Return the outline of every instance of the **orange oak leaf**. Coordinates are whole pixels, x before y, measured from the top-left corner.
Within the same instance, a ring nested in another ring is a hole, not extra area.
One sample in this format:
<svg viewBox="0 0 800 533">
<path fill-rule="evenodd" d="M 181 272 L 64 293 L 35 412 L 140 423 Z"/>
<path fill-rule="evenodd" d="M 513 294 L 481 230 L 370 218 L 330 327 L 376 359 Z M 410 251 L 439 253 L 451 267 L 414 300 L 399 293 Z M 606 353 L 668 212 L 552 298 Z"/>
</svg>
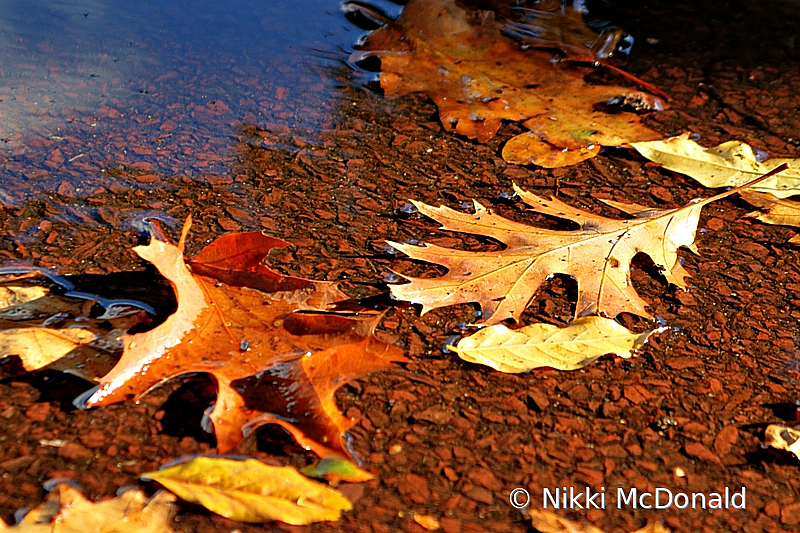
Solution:
<svg viewBox="0 0 800 533">
<path fill-rule="evenodd" d="M 570 64 L 552 62 L 552 54 L 539 50 L 523 50 L 513 41 L 503 35 L 493 17 L 480 17 L 457 6 L 454 0 L 411 0 L 404 8 L 399 18 L 373 31 L 351 57 L 351 62 L 356 64 L 370 57 L 379 57 L 381 62 L 380 84 L 387 97 L 423 91 L 438 105 L 441 122 L 446 130 L 485 142 L 495 135 L 503 121 L 520 121 L 530 132 L 512 139 L 503 150 L 503 157 L 509 162 L 553 167 L 571 164 L 595 156 L 601 146 L 617 146 L 644 139 L 658 139 L 662 136 L 642 124 L 637 114 L 625 112 L 608 113 L 603 110 L 617 102 L 643 101 L 647 99 L 625 87 L 588 84 L 583 77 L 593 69 Z M 649 105 L 663 109 L 663 103 L 651 99 Z"/>
<path fill-rule="evenodd" d="M 439 307 L 476 302 L 481 306 L 487 324 L 495 324 L 507 319 L 518 320 L 537 290 L 548 277 L 558 274 L 571 275 L 578 283 L 577 317 L 597 314 L 610 317 L 627 312 L 649 317 L 644 300 L 637 294 L 630 281 L 631 260 L 640 251 L 650 256 L 669 283 L 684 288 L 688 273 L 678 261 L 678 248 L 683 247 L 697 253 L 694 240 L 701 209 L 709 203 L 731 195 L 785 169 L 784 165 L 776 170 L 746 184 L 707 199 L 697 199 L 679 209 L 654 209 L 634 204 L 606 201 L 610 205 L 631 215 L 633 219 L 611 219 L 571 206 L 553 198 L 545 199 L 514 186 L 516 193 L 538 213 L 573 221 L 581 227 L 577 230 L 568 231 L 544 229 L 509 220 L 493 213 L 475 200 L 475 213 L 463 213 L 444 206 L 436 208 L 419 202 L 413 202 L 420 212 L 442 224 L 442 229 L 491 237 L 504 244 L 506 249 L 488 252 L 472 252 L 425 244 L 421 246 L 389 242 L 394 247 L 413 259 L 439 264 L 450 270 L 446 275 L 435 278 L 415 278 L 403 276 L 412 283 L 391 285 L 392 294 L 398 299 L 422 304 L 423 313 Z"/>
<path fill-rule="evenodd" d="M 235 447 L 244 438 L 244 431 L 268 422 L 284 426 L 303 446 L 323 456 L 340 456 L 348 454 L 342 438 L 355 422 L 340 414 L 332 396 L 342 384 L 367 373 L 387 368 L 394 361 L 403 361 L 400 350 L 377 340 L 372 334 L 381 314 L 367 310 L 346 313 L 326 311 L 330 303 L 347 298 L 331 283 L 278 275 L 261 263 L 271 248 L 287 246 L 286 242 L 255 232 L 222 236 L 191 259 L 185 260 L 180 247 L 154 239 L 148 245 L 134 248 L 137 254 L 153 264 L 174 287 L 178 303 L 177 311 L 152 331 L 123 336 L 124 352 L 118 364 L 100 380 L 100 385 L 75 401 L 79 406 L 94 407 L 139 397 L 165 380 L 184 374 L 204 371 L 217 380 L 218 396 L 210 416 L 221 454 Z"/>
</svg>

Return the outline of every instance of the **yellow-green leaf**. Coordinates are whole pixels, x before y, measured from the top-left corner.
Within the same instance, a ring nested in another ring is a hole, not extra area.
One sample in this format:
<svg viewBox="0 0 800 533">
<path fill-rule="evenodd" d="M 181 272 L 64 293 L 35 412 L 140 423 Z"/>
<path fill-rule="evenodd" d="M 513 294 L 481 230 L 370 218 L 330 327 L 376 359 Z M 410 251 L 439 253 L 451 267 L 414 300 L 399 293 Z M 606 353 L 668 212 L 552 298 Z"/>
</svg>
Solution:
<svg viewBox="0 0 800 533">
<path fill-rule="evenodd" d="M 326 479 L 333 484 L 337 484 L 340 482 L 348 482 L 355 483 L 367 481 L 374 479 L 373 475 L 361 469 L 350 461 L 340 458 L 330 457 L 321 459 L 317 464 L 304 467 L 300 471 L 306 476 Z"/>
<path fill-rule="evenodd" d="M 210 510 L 227 518 L 244 522 L 263 522 L 278 520 L 294 525 L 306 525 L 314 522 L 339 520 L 342 512 L 352 509 L 350 501 L 337 491 L 303 476 L 293 468 L 269 466 L 255 459 L 237 460 L 220 458 L 200 457 L 163 470 L 143 474 L 141 478 L 155 480 L 186 501 L 202 505 Z"/>
<path fill-rule="evenodd" d="M 626 358 L 631 356 L 632 351 L 643 345 L 653 331 L 638 334 L 631 332 L 612 319 L 591 316 L 577 319 L 564 328 L 546 324 L 533 324 L 517 330 L 511 330 L 503 325 L 493 325 L 461 340 L 456 347 L 450 347 L 465 361 L 486 365 L 502 372 L 511 373 L 525 372 L 540 367 L 550 367 L 561 370 L 573 370 L 581 368 L 603 355 L 610 353 Z"/>
<path fill-rule="evenodd" d="M 759 163 L 751 146 L 739 141 L 729 141 L 712 148 L 705 148 L 690 139 L 686 134 L 661 141 L 638 142 L 630 143 L 640 154 L 668 169 L 691 177 L 707 187 L 713 188 L 738 186 L 766 173 L 784 163 L 789 163 L 789 169 L 769 178 L 754 186 L 753 190 L 770 193 L 780 198 L 784 198 L 800 193 L 800 159 L 769 159 Z"/>
</svg>

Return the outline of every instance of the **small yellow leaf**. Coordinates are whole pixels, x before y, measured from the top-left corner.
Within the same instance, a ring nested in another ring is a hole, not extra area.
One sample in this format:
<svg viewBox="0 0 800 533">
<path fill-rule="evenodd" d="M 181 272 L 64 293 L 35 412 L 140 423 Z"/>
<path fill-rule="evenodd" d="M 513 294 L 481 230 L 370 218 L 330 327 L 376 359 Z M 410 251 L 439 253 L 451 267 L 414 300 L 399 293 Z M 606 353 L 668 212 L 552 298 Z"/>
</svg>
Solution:
<svg viewBox="0 0 800 533">
<path fill-rule="evenodd" d="M 0 331 L 0 357 L 15 355 L 20 358 L 25 369 L 29 371 L 41 368 L 59 359 L 81 346 L 85 346 L 97 339 L 97 335 L 88 330 L 75 328 L 67 329 L 55 329 L 43 327 L 27 327 Z"/>
<path fill-rule="evenodd" d="M 173 533 L 169 523 L 175 496 L 162 490 L 148 501 L 142 491 L 138 490 L 127 491 L 115 498 L 95 503 L 88 500 L 75 488 L 67 484 L 59 484 L 41 505 L 28 513 L 17 526 L 8 526 L 0 519 L 0 531 L 8 531 L 17 533 Z"/>
<path fill-rule="evenodd" d="M 800 193 L 800 159 L 769 159 L 762 162 L 758 161 L 752 148 L 748 145 L 739 141 L 729 141 L 712 148 L 704 148 L 688 138 L 688 134 L 660 141 L 638 142 L 630 143 L 640 154 L 670 170 L 689 176 L 709 188 L 728 187 L 735 187 L 746 183 L 785 163 L 789 163 L 789 169 L 769 178 L 754 186 L 753 190 L 770 193 L 780 198 L 784 198 Z"/>
<path fill-rule="evenodd" d="M 765 444 L 774 448 L 788 451 L 800 459 L 800 431 L 796 429 L 788 428 L 784 426 L 775 424 L 770 424 L 765 431 Z"/>
<path fill-rule="evenodd" d="M 218 514 L 230 519 L 246 522 L 262 522 L 278 520 L 294 525 L 306 525 L 314 522 L 339 520 L 342 512 L 352 509 L 350 501 L 337 491 L 304 477 L 293 468 L 269 466 L 253 459 L 237 460 L 218 458 L 200 457 L 163 470 L 143 474 L 141 478 L 155 480 L 186 501 L 199 504 Z"/>
<path fill-rule="evenodd" d="M 602 147 L 598 144 L 571 150 L 558 147 L 544 141 L 534 133 L 527 132 L 518 135 L 507 142 L 503 148 L 502 156 L 506 162 L 517 164 L 533 164 L 545 168 L 559 168 L 579 163 L 597 155 Z"/>
<path fill-rule="evenodd" d="M 429 531 L 433 531 L 438 530 L 441 526 L 438 520 L 434 516 L 415 513 L 413 517 L 415 522 L 421 526 L 425 529 Z"/>
<path fill-rule="evenodd" d="M 356 483 L 368 481 L 375 478 L 372 474 L 363 470 L 348 460 L 334 457 L 322 458 L 316 465 L 310 465 L 301 469 L 300 472 L 307 476 L 325 479 L 333 484 L 344 482 Z"/>
<path fill-rule="evenodd" d="M 472 335 L 461 340 L 456 347 L 450 347 L 465 361 L 486 365 L 502 372 L 511 373 L 525 372 L 540 367 L 550 367 L 561 370 L 573 370 L 581 368 L 603 355 L 610 353 L 626 358 L 631 356 L 631 352 L 644 344 L 653 331 L 638 334 L 631 332 L 612 319 L 591 316 L 577 319 L 564 328 L 546 324 L 533 324 L 517 330 L 511 330 L 503 325 L 496 325 L 485 328 Z"/>
</svg>

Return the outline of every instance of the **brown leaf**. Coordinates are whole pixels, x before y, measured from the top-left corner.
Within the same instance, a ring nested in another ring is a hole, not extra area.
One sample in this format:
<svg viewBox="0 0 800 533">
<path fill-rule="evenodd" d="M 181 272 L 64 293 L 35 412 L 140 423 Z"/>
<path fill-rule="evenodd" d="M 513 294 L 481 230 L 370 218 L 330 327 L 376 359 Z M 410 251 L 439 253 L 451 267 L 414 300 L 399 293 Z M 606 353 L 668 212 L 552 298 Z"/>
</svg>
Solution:
<svg viewBox="0 0 800 533">
<path fill-rule="evenodd" d="M 564 518 L 552 512 L 544 510 L 532 509 L 527 509 L 529 514 L 534 528 L 541 533 L 605 533 L 601 529 L 585 521 L 581 523 Z M 670 530 L 656 522 L 650 524 L 632 533 L 670 533 Z"/>
<path fill-rule="evenodd" d="M 325 308 L 334 301 L 345 297 L 333 284 L 281 276 L 260 263 L 272 247 L 283 247 L 287 243 L 257 232 L 224 236 L 186 262 L 179 247 L 153 239 L 149 245 L 133 249 L 143 258 L 153 263 L 175 288 L 179 308 L 162 325 L 148 332 L 123 337 L 124 353 L 116 367 L 102 378 L 100 387 L 85 398 L 85 407 L 99 406 L 138 397 L 165 380 L 192 372 L 208 372 L 216 378 L 219 392 L 211 417 L 220 453 L 230 450 L 242 440 L 244 431 L 265 423 L 280 424 L 304 446 L 323 456 L 346 454 L 342 438 L 355 422 L 341 415 L 332 396 L 341 385 L 366 373 L 387 368 L 391 362 L 403 360 L 399 350 L 375 339 L 371 334 L 381 315 L 374 312 L 348 313 L 325 312 Z"/>
<path fill-rule="evenodd" d="M 630 88 L 587 84 L 583 77 L 593 69 L 553 62 L 551 54 L 540 50 L 521 50 L 516 43 L 502 35 L 492 16 L 481 19 L 456 6 L 454 0 L 411 0 L 404 8 L 399 18 L 372 32 L 351 59 L 355 63 L 373 55 L 381 59 L 380 83 L 387 97 L 423 91 L 438 105 L 441 121 L 446 130 L 485 142 L 495 135 L 503 120 L 519 121 L 533 133 L 512 140 L 502 152 L 507 161 L 555 166 L 571 164 L 595 155 L 600 146 L 618 146 L 629 142 L 659 139 L 660 135 L 642 124 L 636 114 L 624 112 L 608 113 L 602 110 L 611 101 L 624 99 Z M 569 152 L 569 157 L 558 156 L 558 152 Z"/>
<path fill-rule="evenodd" d="M 574 231 L 549 230 L 512 221 L 494 214 L 475 200 L 475 213 L 464 213 L 442 206 L 437 208 L 418 202 L 414 202 L 420 212 L 442 224 L 442 229 L 492 237 L 507 246 L 504 250 L 489 252 L 474 252 L 451 249 L 429 244 L 419 245 L 388 243 L 412 258 L 445 266 L 450 272 L 438 278 L 415 278 L 404 276 L 412 283 L 391 286 L 392 294 L 399 299 L 422 304 L 424 313 L 439 307 L 476 302 L 481 306 L 487 324 L 496 324 L 508 318 L 517 320 L 542 283 L 553 274 L 566 274 L 576 279 L 578 286 L 576 317 L 596 314 L 613 317 L 624 311 L 648 317 L 646 303 L 636 292 L 630 282 L 630 262 L 637 253 L 646 253 L 661 270 L 667 281 L 679 287 L 686 287 L 684 279 L 689 275 L 678 260 L 677 248 L 684 247 L 696 252 L 694 245 L 695 232 L 702 206 L 736 192 L 751 184 L 747 184 L 709 199 L 698 199 L 679 209 L 654 209 L 633 204 L 605 202 L 632 215 L 634 219 L 610 219 L 571 206 L 553 198 L 545 199 L 514 186 L 518 195 L 538 213 L 576 222 L 582 228 Z"/>
<path fill-rule="evenodd" d="M 129 490 L 114 498 L 95 503 L 89 501 L 74 487 L 63 483 L 58 485 L 42 504 L 28 513 L 17 526 L 8 526 L 0 519 L 0 531 L 29 533 L 173 533 L 169 524 L 175 496 L 162 490 L 148 501 L 141 490 Z"/>
</svg>

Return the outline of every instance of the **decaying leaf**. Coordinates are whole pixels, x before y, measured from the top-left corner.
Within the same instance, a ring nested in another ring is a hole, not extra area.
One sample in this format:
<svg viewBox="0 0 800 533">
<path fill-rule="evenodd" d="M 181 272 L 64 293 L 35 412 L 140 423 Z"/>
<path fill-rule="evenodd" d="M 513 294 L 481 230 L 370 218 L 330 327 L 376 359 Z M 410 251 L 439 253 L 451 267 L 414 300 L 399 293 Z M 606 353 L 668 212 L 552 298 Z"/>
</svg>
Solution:
<svg viewBox="0 0 800 533">
<path fill-rule="evenodd" d="M 140 256 L 154 264 L 175 289 L 179 308 L 162 324 L 149 332 L 123 336 L 124 352 L 118 364 L 101 381 L 100 387 L 76 401 L 90 408 L 139 397 L 161 382 L 186 373 L 205 372 L 215 376 L 218 387 L 217 401 L 210 415 L 220 453 L 234 448 L 243 438 L 243 428 L 248 430 L 262 424 L 281 424 L 301 445 L 323 456 L 347 454 L 342 438 L 355 422 L 340 414 L 333 397 L 335 391 L 349 380 L 389 367 L 392 361 L 402 361 L 401 351 L 375 339 L 372 334 L 380 314 L 366 310 L 360 313 L 336 313 L 325 310 L 331 302 L 346 298 L 333 284 L 278 275 L 260 262 L 273 247 L 287 246 L 283 241 L 255 232 L 223 236 L 186 262 L 179 247 L 153 239 L 149 245 L 134 248 Z"/>
<path fill-rule="evenodd" d="M 631 332 L 612 319 L 592 316 L 575 319 L 563 328 L 548 324 L 536 323 L 514 331 L 501 324 L 489 326 L 459 341 L 456 347 L 448 347 L 459 354 L 460 358 L 469 362 L 486 365 L 499 371 L 509 373 L 526 372 L 538 367 L 549 367 L 561 370 L 575 370 L 583 367 L 605 354 L 613 354 L 625 358 L 630 357 L 632 352 L 644 344 L 654 330 L 639 334 Z"/>
<path fill-rule="evenodd" d="M 115 498 L 93 503 L 88 500 L 74 487 L 61 483 L 55 488 L 41 505 L 26 514 L 20 523 L 15 526 L 8 526 L 0 519 L 0 531 L 7 531 L 19 533 L 172 533 L 173 530 L 169 524 L 175 496 L 162 490 L 148 501 L 143 492 L 139 490 L 128 490 Z"/>
<path fill-rule="evenodd" d="M 800 430 L 786 427 L 782 425 L 772 424 L 765 429 L 765 445 L 781 450 L 785 450 L 791 453 L 800 459 Z"/>
<path fill-rule="evenodd" d="M 438 106 L 441 121 L 446 130 L 485 142 L 494 136 L 503 121 L 519 121 L 532 132 L 509 142 L 503 150 L 503 157 L 510 162 L 554 167 L 571 164 L 596 155 L 600 146 L 618 146 L 631 142 L 657 139 L 662 136 L 643 125 L 636 114 L 625 112 L 607 113 L 603 108 L 623 100 L 631 90 L 625 87 L 587 84 L 583 78 L 591 69 L 570 64 L 553 62 L 551 53 L 540 50 L 523 50 L 511 39 L 503 36 L 493 17 L 483 17 L 456 6 L 455 0 L 411 0 L 405 6 L 399 18 L 372 32 L 350 59 L 354 64 L 374 55 L 381 60 L 380 84 L 386 95 L 391 96 L 420 92 L 427 94 Z M 661 101 L 655 107 L 663 108 Z"/>
<path fill-rule="evenodd" d="M 39 286 L 0 286 L 0 312 L 5 311 L 7 308 L 25 303 L 38 299 L 44 296 L 49 292 L 47 288 Z"/>
<path fill-rule="evenodd" d="M 709 188 L 730 187 L 737 187 L 780 166 L 785 163 L 789 165 L 788 169 L 758 184 L 753 190 L 769 193 L 782 199 L 800 193 L 800 159 L 770 159 L 759 161 L 751 146 L 739 141 L 729 141 L 712 148 L 704 148 L 684 134 L 661 141 L 637 142 L 631 144 L 640 154 L 670 170 L 687 175 Z"/>
<path fill-rule="evenodd" d="M 776 197 L 771 194 L 745 190 L 740 192 L 740 196 L 746 201 L 752 205 L 766 209 L 766 213 L 757 211 L 749 213 L 747 216 L 768 224 L 792 226 L 796 228 L 800 228 L 800 202 L 786 199 L 781 199 Z M 800 234 L 792 237 L 788 242 L 796 244 L 800 244 Z"/>
<path fill-rule="evenodd" d="M 307 476 L 325 479 L 333 486 L 337 486 L 341 482 L 359 483 L 374 479 L 373 475 L 363 470 L 349 460 L 333 457 L 328 458 L 323 458 L 314 465 L 310 465 L 300 469 L 301 473 Z"/>
<path fill-rule="evenodd" d="M 507 319 L 517 320 L 542 283 L 553 274 L 565 274 L 574 277 L 578 285 L 577 317 L 596 314 L 613 317 L 624 311 L 648 317 L 646 303 L 636 292 L 630 282 L 631 259 L 639 252 L 646 253 L 661 270 L 668 282 L 683 288 L 688 274 L 678 260 L 677 249 L 682 246 L 695 252 L 695 233 L 702 206 L 741 190 L 736 188 L 708 199 L 698 199 L 679 209 L 651 209 L 644 206 L 614 202 L 607 203 L 632 215 L 633 219 L 610 219 L 571 206 L 553 198 L 548 200 L 525 191 L 514 185 L 514 189 L 524 202 L 533 207 L 536 212 L 576 222 L 582 229 L 571 231 L 543 229 L 512 221 L 492 213 L 475 200 L 475 213 L 463 213 L 444 206 L 436 208 L 419 202 L 413 202 L 420 212 L 442 224 L 442 229 L 486 236 L 498 240 L 507 247 L 501 251 L 475 252 L 451 249 L 429 244 L 420 246 L 390 242 L 389 244 L 412 258 L 445 266 L 450 272 L 439 278 L 414 278 L 405 276 L 411 283 L 391 286 L 392 294 L 399 299 L 422 304 L 424 313 L 439 307 L 476 302 L 481 306 L 487 325 L 495 324 Z M 769 178 L 768 174 L 750 183 Z"/>
<path fill-rule="evenodd" d="M 528 510 L 534 528 L 541 533 L 605 533 L 601 529 L 587 522 L 581 523 L 567 519 L 549 511 L 529 508 Z M 648 524 L 632 533 L 670 533 L 669 529 L 657 522 Z"/>
<path fill-rule="evenodd" d="M 262 522 L 278 520 L 294 525 L 305 525 L 316 522 L 338 520 L 343 512 L 352 509 L 350 501 L 337 491 L 303 476 L 292 467 L 281 467 L 269 466 L 255 459 L 239 460 L 205 457 L 200 457 L 159 471 L 142 474 L 142 478 L 155 480 L 186 501 L 199 504 L 224 517 L 244 522 Z"/>
</svg>

